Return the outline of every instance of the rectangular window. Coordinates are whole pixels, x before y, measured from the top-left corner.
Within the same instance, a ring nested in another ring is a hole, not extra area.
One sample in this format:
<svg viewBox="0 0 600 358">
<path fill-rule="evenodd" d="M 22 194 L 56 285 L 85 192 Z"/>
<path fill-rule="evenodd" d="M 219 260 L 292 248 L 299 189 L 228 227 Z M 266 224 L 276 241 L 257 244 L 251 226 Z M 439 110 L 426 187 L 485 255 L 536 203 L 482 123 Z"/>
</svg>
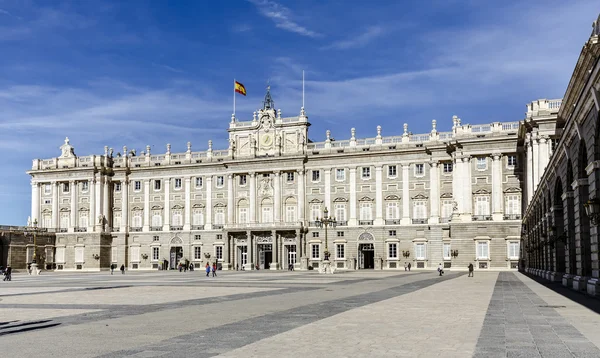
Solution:
<svg viewBox="0 0 600 358">
<path fill-rule="evenodd" d="M 321 213 L 320 204 L 312 204 L 311 207 L 311 221 L 316 221 L 321 215 Z"/>
<path fill-rule="evenodd" d="M 59 227 L 62 228 L 67 229 L 69 226 L 70 213 L 61 213 L 60 216 L 60 222 Z"/>
<path fill-rule="evenodd" d="M 388 236 L 393 237 L 395 237 L 397 235 L 396 230 L 389 230 L 388 232 Z"/>
<path fill-rule="evenodd" d="M 426 206 L 427 202 L 425 201 L 416 201 L 414 202 L 413 203 L 413 218 L 416 219 L 427 219 L 427 208 Z"/>
<path fill-rule="evenodd" d="M 442 200 L 442 213 L 441 217 L 444 218 L 448 219 L 452 217 L 454 204 L 452 200 Z"/>
<path fill-rule="evenodd" d="M 244 173 L 243 175 L 239 175 L 239 185 L 242 186 L 246 185 L 247 183 L 247 177 Z"/>
<path fill-rule="evenodd" d="M 177 189 L 181 189 L 182 185 L 182 180 L 180 178 L 176 178 L 174 182 L 174 188 Z"/>
<path fill-rule="evenodd" d="M 386 216 L 387 220 L 395 220 L 399 219 L 399 208 L 398 203 L 394 202 L 388 202 L 386 206 Z"/>
<path fill-rule="evenodd" d="M 137 210 L 133 212 L 132 219 L 132 224 L 131 224 L 133 228 L 141 228 L 142 226 L 142 213 L 144 213 L 140 210 Z"/>
<path fill-rule="evenodd" d="M 52 191 L 52 185 L 50 184 L 45 184 L 44 187 L 44 193 L 46 194 L 50 194 Z"/>
<path fill-rule="evenodd" d="M 443 163 L 443 173 L 448 174 L 453 172 L 453 163 Z"/>
<path fill-rule="evenodd" d="M 63 183 L 63 193 L 68 193 L 70 190 L 69 183 Z"/>
<path fill-rule="evenodd" d="M 195 246 L 194 249 L 194 260 L 200 260 L 202 259 L 201 252 L 201 247 L 199 246 Z"/>
<path fill-rule="evenodd" d="M 423 243 L 419 243 L 415 245 L 415 256 L 417 260 L 424 260 L 426 259 L 425 244 Z"/>
<path fill-rule="evenodd" d="M 424 164 L 415 164 L 414 175 L 417 176 L 423 176 L 424 174 Z"/>
<path fill-rule="evenodd" d="M 224 183 L 224 177 L 222 176 L 217 176 L 216 181 L 216 187 L 223 187 Z"/>
<path fill-rule="evenodd" d="M 83 263 L 84 261 L 84 247 L 75 247 L 75 263 Z"/>
<path fill-rule="evenodd" d="M 248 208 L 239 208 L 238 217 L 238 223 L 243 223 L 241 224 L 248 223 Z"/>
<path fill-rule="evenodd" d="M 318 238 L 319 236 L 319 232 L 313 232 L 312 235 L 313 238 Z"/>
<path fill-rule="evenodd" d="M 345 244 L 336 244 L 336 259 L 345 259 Z"/>
<path fill-rule="evenodd" d="M 318 244 L 312 244 L 311 246 L 311 250 L 312 256 L 311 254 L 312 259 L 319 259 L 320 255 L 320 245 Z"/>
<path fill-rule="evenodd" d="M 449 243 L 444 243 L 443 246 L 443 259 L 446 260 L 450 260 L 451 258 L 451 244 Z"/>
<path fill-rule="evenodd" d="M 224 208 L 220 207 L 215 209 L 215 219 L 214 224 L 220 225 L 224 225 L 225 224 L 225 220 Z"/>
<path fill-rule="evenodd" d="M 517 159 L 516 155 L 508 155 L 507 158 L 507 166 L 510 168 L 515 168 L 517 165 Z"/>
<path fill-rule="evenodd" d="M 362 179 L 370 179 L 371 176 L 370 167 L 363 167 L 362 170 Z"/>
<path fill-rule="evenodd" d="M 489 259 L 488 241 L 478 241 L 477 244 L 477 259 L 481 260 L 485 260 Z"/>
<path fill-rule="evenodd" d="M 150 226 L 157 228 L 162 226 L 162 211 L 158 210 L 156 210 L 152 212 L 152 225 Z"/>
<path fill-rule="evenodd" d="M 158 242 L 160 240 L 159 236 L 153 236 L 153 240 L 154 242 Z"/>
<path fill-rule="evenodd" d="M 388 168 L 388 177 L 390 177 L 392 178 L 397 176 L 397 166 L 395 165 L 389 165 Z"/>
<path fill-rule="evenodd" d="M 78 226 L 81 228 L 87 228 L 88 224 L 88 213 L 87 211 L 83 211 L 79 213 L 79 219 Z"/>
<path fill-rule="evenodd" d="M 161 190 L 161 180 L 154 180 L 154 190 L 159 191 L 157 190 Z"/>
<path fill-rule="evenodd" d="M 171 225 L 174 226 L 183 226 L 183 218 L 182 211 L 179 209 L 175 209 L 172 213 L 172 220 Z"/>
<path fill-rule="evenodd" d="M 291 223 L 296 222 L 296 206 L 291 205 L 287 205 L 286 208 L 285 213 L 286 211 L 286 222 Z"/>
<path fill-rule="evenodd" d="M 217 246 L 215 247 L 216 251 L 217 252 L 215 252 L 217 260 L 222 260 L 223 258 L 223 247 L 221 246 Z"/>
<path fill-rule="evenodd" d="M 344 237 L 344 232 L 342 231 L 337 231 L 337 237 Z"/>
<path fill-rule="evenodd" d="M 336 169 L 336 180 L 339 181 L 344 181 L 345 179 L 345 169 Z"/>
<path fill-rule="evenodd" d="M 337 221 L 340 222 L 346 221 L 346 211 L 345 204 L 335 204 L 335 216 Z"/>
<path fill-rule="evenodd" d="M 521 196 L 517 194 L 511 194 L 505 196 L 505 214 L 508 215 L 520 215 L 521 213 Z"/>
<path fill-rule="evenodd" d="M 115 191 L 117 192 L 121 192 L 121 182 L 117 182 L 116 184 L 115 182 Z"/>
<path fill-rule="evenodd" d="M 360 203 L 360 220 L 362 220 L 367 221 L 372 220 L 372 206 L 370 202 L 362 202 L 364 203 Z"/>
<path fill-rule="evenodd" d="M 320 171 L 318 170 L 312 170 L 312 181 L 316 182 L 320 181 Z"/>
<path fill-rule="evenodd" d="M 158 261 L 160 256 L 159 257 L 160 249 L 159 247 L 153 247 L 152 250 L 152 260 L 154 261 Z"/>
<path fill-rule="evenodd" d="M 195 235 L 194 236 L 194 240 L 198 241 L 201 240 L 201 235 L 197 234 Z"/>
<path fill-rule="evenodd" d="M 196 177 L 195 180 L 195 187 L 197 188 L 201 188 L 203 185 L 203 178 L 201 177 Z"/>
<path fill-rule="evenodd" d="M 518 259 L 519 257 L 519 242 L 509 242 L 508 247 L 508 258 L 511 259 Z"/>
<path fill-rule="evenodd" d="M 81 191 L 83 192 L 87 192 L 89 189 L 89 182 L 85 181 L 81 183 L 82 187 L 81 185 Z"/>
<path fill-rule="evenodd" d="M 203 222 L 204 217 L 203 212 L 201 209 L 195 209 L 193 210 L 192 221 L 192 225 L 196 226 L 200 226 L 204 225 L 204 220 Z"/>
<path fill-rule="evenodd" d="M 487 167 L 487 158 L 485 157 L 478 157 L 477 160 L 477 169 L 480 170 L 485 170 Z"/>
<path fill-rule="evenodd" d="M 217 234 L 216 236 L 216 240 L 219 241 L 223 240 L 222 239 L 222 236 L 224 235 L 221 234 Z"/>
<path fill-rule="evenodd" d="M 478 196 L 476 197 L 475 198 L 476 203 L 475 210 L 475 215 L 484 216 L 490 216 L 489 197 L 487 196 Z"/>
<path fill-rule="evenodd" d="M 262 210 L 262 218 L 261 222 L 264 223 L 269 223 L 273 222 L 272 212 L 272 208 L 269 206 L 267 207 L 263 207 Z"/>
<path fill-rule="evenodd" d="M 134 184 L 134 190 L 136 191 L 140 191 L 141 189 L 141 181 L 135 181 Z"/>
<path fill-rule="evenodd" d="M 287 174 L 287 178 L 286 178 L 288 183 L 290 183 L 294 182 L 294 172 L 288 172 Z"/>
<path fill-rule="evenodd" d="M 391 259 L 396 259 L 397 257 L 397 244 L 395 243 L 392 243 L 388 244 L 388 258 Z"/>
<path fill-rule="evenodd" d="M 65 261 L 65 254 L 66 248 L 64 247 L 57 247 L 56 250 L 56 262 L 59 263 L 64 263 Z M 116 249 L 115 251 L 116 247 L 113 248 L 113 254 L 114 252 L 115 256 L 113 256 L 113 261 L 116 261 Z"/>
<path fill-rule="evenodd" d="M 121 225 L 121 212 L 114 212 L 113 217 L 113 227 L 116 228 L 120 227 Z"/>
</svg>

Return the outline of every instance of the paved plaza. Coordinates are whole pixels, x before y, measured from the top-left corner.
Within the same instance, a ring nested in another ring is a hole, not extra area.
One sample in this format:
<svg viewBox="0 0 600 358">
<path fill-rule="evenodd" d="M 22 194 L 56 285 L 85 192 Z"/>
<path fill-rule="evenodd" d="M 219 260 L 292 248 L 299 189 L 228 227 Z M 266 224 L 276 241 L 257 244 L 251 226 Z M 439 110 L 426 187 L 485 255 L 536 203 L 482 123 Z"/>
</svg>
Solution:
<svg viewBox="0 0 600 358">
<path fill-rule="evenodd" d="M 306 357 L 325 355 L 329 357 L 600 357 L 600 301 L 567 290 L 563 292 L 560 285 L 540 283 L 517 272 L 476 272 L 474 278 L 468 278 L 466 272 L 448 272 L 441 278 L 434 272 L 355 271 L 325 276 L 314 272 L 219 272 L 217 277 L 206 278 L 204 271 L 126 273 L 115 272 L 114 276 L 107 273 L 45 273 L 41 276 L 28 276 L 22 273 L 14 274 L 12 282 L 0 282 L 0 345 L 3 357 Z"/>
</svg>

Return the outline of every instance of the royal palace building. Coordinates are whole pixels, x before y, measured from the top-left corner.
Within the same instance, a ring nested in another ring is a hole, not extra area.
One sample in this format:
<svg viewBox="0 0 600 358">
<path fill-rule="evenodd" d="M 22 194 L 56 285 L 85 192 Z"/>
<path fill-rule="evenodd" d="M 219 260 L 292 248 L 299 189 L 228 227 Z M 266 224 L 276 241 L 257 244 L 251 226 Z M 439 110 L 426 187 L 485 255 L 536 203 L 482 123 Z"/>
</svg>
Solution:
<svg viewBox="0 0 600 358">
<path fill-rule="evenodd" d="M 309 120 L 303 107 L 296 117 L 282 117 L 268 90 L 263 105 L 248 121 L 238 121 L 233 115 L 229 124 L 229 146 L 217 151 L 209 140 L 207 151 L 194 151 L 188 141 L 186 153 L 172 153 L 169 143 L 163 153 L 150 152 L 150 145 L 142 153 L 125 147 L 117 154 L 106 146 L 102 155 L 78 156 L 67 138 L 58 158 L 34 160 L 31 172 L 32 196 L 31 221 L 56 233 L 54 264 L 58 270 L 102 270 L 115 263 L 134 270 L 173 268 L 184 261 L 200 267 L 216 261 L 222 269 L 304 269 L 321 267 L 327 251 L 335 270 L 374 269 L 403 269 L 408 262 L 414 268 L 435 268 L 441 263 L 447 268 L 465 269 L 470 262 L 478 269 L 516 269 L 519 265 L 522 211 L 527 200 L 531 200 L 540 181 L 540 170 L 545 167 L 554 150 L 556 120 L 561 100 L 539 100 L 529 104 L 526 118 L 521 121 L 475 125 L 463 124 L 457 116 L 452 117 L 451 131 L 439 132 L 434 119 L 429 133 L 412 135 L 406 123 L 398 136 L 384 136 L 381 126 L 374 128 L 374 137 L 358 138 L 355 129 L 349 129 L 349 139 L 335 141 L 327 130 L 325 142 L 309 141 Z M 324 217 L 332 219 L 330 225 L 320 225 Z M 532 184 L 525 180 L 525 175 L 537 178 Z"/>
</svg>

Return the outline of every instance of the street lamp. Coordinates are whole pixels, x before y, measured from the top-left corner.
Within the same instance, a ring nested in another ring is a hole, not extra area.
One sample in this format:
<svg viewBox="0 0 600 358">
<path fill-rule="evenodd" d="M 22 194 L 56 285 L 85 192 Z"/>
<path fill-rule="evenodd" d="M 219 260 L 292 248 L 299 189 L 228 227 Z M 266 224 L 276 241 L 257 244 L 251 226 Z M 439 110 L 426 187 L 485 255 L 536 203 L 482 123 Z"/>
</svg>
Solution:
<svg viewBox="0 0 600 358">
<path fill-rule="evenodd" d="M 328 272 L 332 272 L 329 260 L 328 239 L 327 230 L 328 226 L 335 228 L 337 224 L 336 217 L 330 217 L 327 207 L 324 207 L 323 217 L 319 219 L 318 217 L 316 220 L 316 225 L 320 228 L 325 227 L 325 240 L 324 261 L 323 263 L 324 267 L 321 272 L 327 273 Z"/>
<path fill-rule="evenodd" d="M 456 258 L 457 257 L 459 253 L 458 250 L 450 250 L 450 253 L 452 258 Z"/>
<path fill-rule="evenodd" d="M 403 250 L 402 253 L 403 257 L 407 258 L 410 257 L 410 251 L 406 250 Z"/>
<path fill-rule="evenodd" d="M 596 198 L 592 198 L 587 201 L 584 205 L 584 206 L 586 213 L 590 220 L 593 225 L 596 226 L 600 223 L 600 199 Z"/>
<path fill-rule="evenodd" d="M 34 219 L 32 223 L 28 226 L 25 228 L 26 234 L 27 235 L 33 234 L 34 243 L 33 254 L 31 265 L 31 271 L 34 275 L 38 275 L 39 273 L 37 262 L 37 234 L 40 229 L 37 227 L 38 221 L 37 223 L 37 219 Z"/>
</svg>

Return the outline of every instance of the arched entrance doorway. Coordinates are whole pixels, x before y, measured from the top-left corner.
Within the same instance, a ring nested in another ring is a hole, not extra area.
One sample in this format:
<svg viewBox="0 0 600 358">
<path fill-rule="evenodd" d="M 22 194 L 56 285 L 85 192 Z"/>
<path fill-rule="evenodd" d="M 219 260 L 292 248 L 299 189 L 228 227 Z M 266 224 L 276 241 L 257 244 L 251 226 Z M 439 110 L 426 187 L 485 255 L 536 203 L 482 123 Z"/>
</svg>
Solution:
<svg viewBox="0 0 600 358">
<path fill-rule="evenodd" d="M 375 269 L 375 257 L 374 238 L 371 233 L 365 232 L 360 235 L 358 239 L 358 258 L 357 269 Z"/>
<path fill-rule="evenodd" d="M 170 248 L 169 265 L 170 269 L 176 269 L 179 263 L 183 257 L 183 241 L 182 239 L 178 237 L 174 237 L 170 242 Z"/>
</svg>

